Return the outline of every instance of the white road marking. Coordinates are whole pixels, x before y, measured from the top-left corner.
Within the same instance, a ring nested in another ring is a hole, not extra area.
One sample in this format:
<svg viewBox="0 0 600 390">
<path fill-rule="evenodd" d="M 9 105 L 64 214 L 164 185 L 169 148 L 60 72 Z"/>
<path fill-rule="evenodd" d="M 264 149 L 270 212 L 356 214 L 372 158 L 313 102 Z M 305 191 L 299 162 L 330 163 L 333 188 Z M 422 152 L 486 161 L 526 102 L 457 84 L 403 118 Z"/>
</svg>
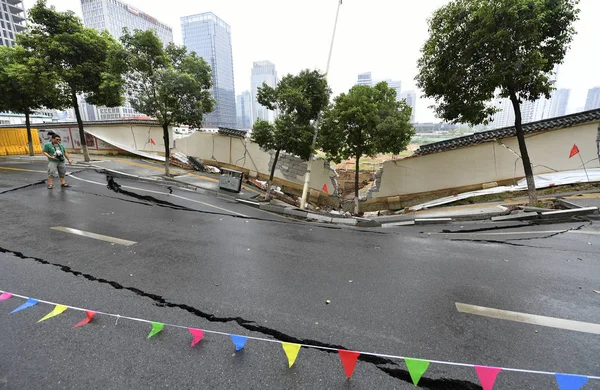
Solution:
<svg viewBox="0 0 600 390">
<path fill-rule="evenodd" d="M 136 242 L 103 235 L 84 231 L 76 229 L 66 227 L 62 227 L 51 227 L 52 230 L 60 231 L 77 235 L 85 237 L 109 242 L 120 245 L 129 246 L 136 244 Z"/>
<path fill-rule="evenodd" d="M 122 186 L 122 188 L 151 193 L 163 195 L 167 196 L 171 196 L 182 199 L 188 201 L 200 204 L 223 211 L 229 213 L 244 217 L 248 217 L 247 215 L 230 210 L 217 206 L 204 202 L 192 199 L 177 195 L 151 190 L 134 187 L 126 186 Z M 69 176 L 75 179 L 97 185 L 106 186 L 106 184 L 85 179 L 79 178 L 73 175 Z"/>
<path fill-rule="evenodd" d="M 458 311 L 462 313 L 470 314 L 511 321 L 568 330 L 596 334 L 600 334 L 600 324 L 590 323 L 543 316 L 497 309 L 465 304 L 456 302 L 455 304 Z"/>
<path fill-rule="evenodd" d="M 505 235 L 524 235 L 547 234 L 566 233 L 577 234 L 600 235 L 600 232 L 580 230 L 553 230 L 549 231 L 538 231 L 516 232 L 504 232 L 482 233 L 475 233 L 461 232 L 459 231 L 451 233 L 439 233 L 437 232 L 429 234 L 433 235 L 445 235 L 452 234 L 470 236 L 492 236 L 496 235 L 500 236 Z"/>
</svg>

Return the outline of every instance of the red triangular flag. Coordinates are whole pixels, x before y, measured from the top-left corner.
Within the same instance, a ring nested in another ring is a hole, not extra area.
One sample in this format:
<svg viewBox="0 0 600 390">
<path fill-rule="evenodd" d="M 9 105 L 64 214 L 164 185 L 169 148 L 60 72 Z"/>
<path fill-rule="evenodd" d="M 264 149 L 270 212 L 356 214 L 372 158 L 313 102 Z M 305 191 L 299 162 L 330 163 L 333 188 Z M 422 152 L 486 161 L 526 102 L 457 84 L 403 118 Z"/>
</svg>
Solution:
<svg viewBox="0 0 600 390">
<path fill-rule="evenodd" d="M 569 158 L 571 158 L 578 154 L 580 152 L 576 144 L 574 144 L 574 145 L 570 152 Z"/>
<path fill-rule="evenodd" d="M 204 331 L 199 329 L 189 328 L 188 329 L 191 334 L 192 334 L 193 338 L 191 345 L 191 347 L 192 347 L 202 340 Z"/>
<path fill-rule="evenodd" d="M 476 371 L 483 389 L 484 390 L 492 390 L 497 376 L 502 369 L 500 368 L 480 366 L 475 366 Z"/>
<path fill-rule="evenodd" d="M 326 193 L 328 193 L 328 188 L 326 182 L 322 188 L 322 190 Z"/>
<path fill-rule="evenodd" d="M 73 328 L 79 327 L 89 323 L 92 319 L 96 313 L 96 312 L 86 310 L 87 318 L 86 318 L 75 325 Z"/>
<path fill-rule="evenodd" d="M 151 138 L 150 139 L 150 143 L 153 145 L 155 145 L 155 141 Z"/>
<path fill-rule="evenodd" d="M 338 350 L 339 355 L 341 360 L 347 377 L 350 379 L 356 366 L 357 360 L 361 353 L 351 351 L 343 350 Z"/>
</svg>

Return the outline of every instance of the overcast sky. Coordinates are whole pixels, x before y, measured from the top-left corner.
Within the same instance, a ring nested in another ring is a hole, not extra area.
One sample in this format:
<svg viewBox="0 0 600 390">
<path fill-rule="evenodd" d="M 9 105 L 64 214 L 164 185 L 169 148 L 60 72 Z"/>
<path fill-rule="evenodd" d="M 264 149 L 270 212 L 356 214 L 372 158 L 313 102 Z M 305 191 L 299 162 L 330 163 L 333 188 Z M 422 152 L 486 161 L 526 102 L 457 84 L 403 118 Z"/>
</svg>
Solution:
<svg viewBox="0 0 600 390">
<path fill-rule="evenodd" d="M 175 43 L 182 44 L 180 17 L 211 11 L 231 26 L 236 94 L 250 89 L 250 73 L 253 61 L 268 60 L 275 64 L 280 77 L 288 73 L 295 73 L 306 68 L 316 68 L 325 71 L 338 0 L 170 0 L 128 0 L 129 4 L 173 27 Z M 328 80 L 335 94 L 347 91 L 356 81 L 358 73 L 371 71 L 374 79 L 402 80 L 402 90 L 415 89 L 416 64 L 421 46 L 427 38 L 427 19 L 434 11 L 449 0 L 344 0 L 341 8 Z M 580 0 L 581 15 L 576 25 L 577 34 L 558 76 L 558 88 L 572 88 L 569 112 L 583 109 L 588 89 L 600 85 L 600 0 Z M 437 121 L 429 108 L 430 101 L 418 99 L 415 118 L 420 122 Z M 81 16 L 81 0 L 48 0 L 48 5 L 53 5 L 60 11 L 71 10 Z M 26 9 L 34 4 L 35 0 L 25 0 Z"/>
</svg>

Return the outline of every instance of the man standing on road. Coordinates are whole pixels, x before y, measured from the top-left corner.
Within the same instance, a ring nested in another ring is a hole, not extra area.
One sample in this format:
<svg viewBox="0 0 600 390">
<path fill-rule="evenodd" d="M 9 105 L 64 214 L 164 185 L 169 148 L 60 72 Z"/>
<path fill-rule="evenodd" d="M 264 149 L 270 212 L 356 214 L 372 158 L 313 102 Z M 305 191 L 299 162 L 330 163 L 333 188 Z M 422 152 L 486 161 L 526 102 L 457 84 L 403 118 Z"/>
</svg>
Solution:
<svg viewBox="0 0 600 390">
<path fill-rule="evenodd" d="M 70 187 L 65 181 L 66 168 L 65 159 L 72 165 L 72 162 L 65 149 L 61 143 L 61 139 L 59 135 L 54 133 L 51 137 L 51 141 L 45 144 L 43 149 L 43 153 L 48 159 L 48 189 L 53 189 L 53 178 L 59 177 L 62 187 Z"/>
</svg>

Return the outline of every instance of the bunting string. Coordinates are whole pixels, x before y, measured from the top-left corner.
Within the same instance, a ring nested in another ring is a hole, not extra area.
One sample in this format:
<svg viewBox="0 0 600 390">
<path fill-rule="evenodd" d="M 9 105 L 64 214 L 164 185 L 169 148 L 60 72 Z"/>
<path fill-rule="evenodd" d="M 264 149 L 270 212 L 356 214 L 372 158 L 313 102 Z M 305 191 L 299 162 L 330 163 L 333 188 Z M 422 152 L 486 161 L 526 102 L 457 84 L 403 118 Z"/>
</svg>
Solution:
<svg viewBox="0 0 600 390">
<path fill-rule="evenodd" d="M 226 336 L 231 338 L 236 346 L 236 350 L 242 349 L 246 340 L 252 340 L 262 342 L 266 342 L 289 346 L 291 343 L 281 342 L 283 341 L 250 336 L 240 336 L 218 331 L 196 328 L 166 323 L 159 323 L 149 320 L 105 312 L 86 309 L 33 298 L 0 290 L 2 294 L 0 301 L 5 300 L 11 297 L 16 297 L 39 303 L 43 303 L 57 307 L 54 311 L 47 315 L 44 319 L 50 318 L 50 315 L 54 316 L 64 312 L 63 308 L 84 312 L 88 315 L 88 318 L 82 322 L 88 323 L 94 314 L 144 323 L 151 324 L 153 330 L 150 335 L 156 334 L 162 330 L 163 326 L 188 330 L 192 330 L 205 333 Z M 425 372 L 426 368 L 426 362 L 435 364 L 451 366 L 474 368 L 479 371 L 483 366 L 474 364 L 439 360 L 420 359 L 402 356 L 370 352 L 355 351 L 351 350 L 345 351 L 334 348 L 307 344 L 295 343 L 295 345 L 306 348 L 336 352 L 343 356 L 347 351 L 353 354 L 370 356 L 395 360 L 403 360 L 408 363 L 407 366 L 416 362 L 422 364 L 422 367 L 417 367 L 417 371 Z M 504 367 L 484 367 L 489 369 L 530 374 L 549 375 L 560 377 L 566 376 L 578 378 L 586 378 L 589 380 L 600 380 L 600 376 L 563 374 L 561 373 L 533 370 Z M 198 340 L 194 344 L 201 340 L 201 334 Z M 294 362 L 290 361 L 290 368 Z M 412 378 L 417 382 L 418 378 Z M 351 371 L 346 374 L 352 375 Z M 55 314 L 58 310 L 61 313 Z"/>
</svg>

